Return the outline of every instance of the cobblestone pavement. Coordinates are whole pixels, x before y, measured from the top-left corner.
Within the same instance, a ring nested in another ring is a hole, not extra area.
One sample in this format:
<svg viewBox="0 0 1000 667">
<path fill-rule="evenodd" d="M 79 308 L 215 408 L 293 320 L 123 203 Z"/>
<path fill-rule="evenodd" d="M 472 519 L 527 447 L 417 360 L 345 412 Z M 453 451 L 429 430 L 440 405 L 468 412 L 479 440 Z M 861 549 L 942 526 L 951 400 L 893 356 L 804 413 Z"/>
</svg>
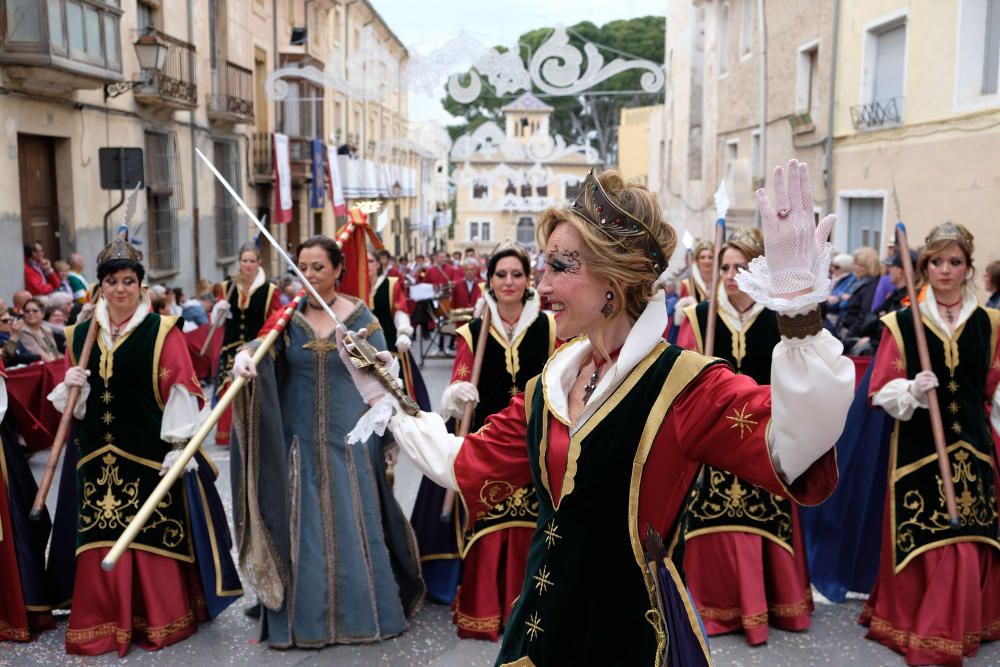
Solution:
<svg viewBox="0 0 1000 667">
<path fill-rule="evenodd" d="M 122 661 L 112 655 L 88 659 L 65 655 L 63 644 L 66 616 L 61 616 L 56 630 L 43 633 L 29 644 L 0 643 L 0 665 L 111 665 L 115 664 L 158 665 L 343 665 L 361 666 L 390 665 L 448 667 L 476 667 L 493 665 L 498 645 L 487 642 L 457 639 L 448 609 L 428 603 L 413 617 L 409 631 L 398 637 L 378 644 L 332 647 L 320 650 L 277 651 L 257 643 L 257 625 L 242 613 L 249 601 L 239 600 L 211 623 L 201 625 L 196 636 L 153 654 L 134 647 Z M 854 667 L 906 665 L 902 658 L 878 644 L 864 639 L 864 629 L 855 623 L 862 606 L 858 600 L 839 605 L 818 603 L 811 630 L 799 634 L 772 629 L 768 643 L 756 648 L 747 647 L 741 635 L 718 636 L 710 641 L 716 667 L 770 666 L 833 666 Z M 408 516 L 412 507 L 421 477 L 409 460 L 402 456 L 396 471 L 396 495 Z M 423 373 L 432 399 L 436 403 L 450 375 L 450 360 L 428 360 Z M 228 511 L 231 505 L 228 474 L 228 451 L 212 444 L 205 447 L 220 468 L 219 490 Z M 985 646 L 978 657 L 966 662 L 969 667 L 1000 666 L 1000 643 Z M 44 464 L 44 456 L 35 456 L 31 463 L 37 478 Z M 54 509 L 55 480 L 49 506 Z"/>
</svg>

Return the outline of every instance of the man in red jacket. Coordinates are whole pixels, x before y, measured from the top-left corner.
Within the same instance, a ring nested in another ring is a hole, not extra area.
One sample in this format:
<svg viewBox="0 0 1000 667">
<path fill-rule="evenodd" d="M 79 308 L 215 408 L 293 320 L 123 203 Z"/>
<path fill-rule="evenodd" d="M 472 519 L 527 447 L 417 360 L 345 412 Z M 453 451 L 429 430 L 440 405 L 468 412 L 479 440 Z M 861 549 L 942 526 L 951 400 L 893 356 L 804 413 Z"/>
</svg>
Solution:
<svg viewBox="0 0 1000 667">
<path fill-rule="evenodd" d="M 24 270 L 25 288 L 35 296 L 47 295 L 61 287 L 60 279 L 50 262 L 44 255 L 44 248 L 39 242 L 24 246 Z"/>
</svg>

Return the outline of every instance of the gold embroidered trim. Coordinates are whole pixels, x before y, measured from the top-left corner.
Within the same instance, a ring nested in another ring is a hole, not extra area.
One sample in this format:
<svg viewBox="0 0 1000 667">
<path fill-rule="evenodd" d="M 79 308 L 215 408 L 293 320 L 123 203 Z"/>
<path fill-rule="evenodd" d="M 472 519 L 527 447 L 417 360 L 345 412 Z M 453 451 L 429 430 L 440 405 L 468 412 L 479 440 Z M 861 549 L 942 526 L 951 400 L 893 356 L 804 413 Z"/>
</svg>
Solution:
<svg viewBox="0 0 1000 667">
<path fill-rule="evenodd" d="M 29 641 L 31 637 L 30 631 L 26 628 L 23 629 L 12 626 L 0 619 L 0 638 L 7 638 L 16 641 Z"/>
<path fill-rule="evenodd" d="M 163 626 L 149 627 L 144 619 L 140 617 L 132 617 L 133 628 L 122 628 L 114 621 L 82 629 L 67 628 L 66 635 L 66 643 L 84 643 L 114 636 L 117 643 L 129 644 L 134 634 L 142 634 L 150 640 L 156 642 L 161 642 L 181 631 L 195 626 L 194 611 L 188 611 L 185 615 Z M 204 606 L 204 601 L 200 599 L 195 602 L 195 607 Z"/>
<path fill-rule="evenodd" d="M 488 632 L 499 631 L 501 620 L 499 615 L 482 618 L 473 617 L 462 613 L 460 609 L 456 608 L 455 613 L 455 622 L 458 627 L 462 629 L 477 632 Z"/>
<path fill-rule="evenodd" d="M 873 608 L 867 603 L 862 613 L 862 621 L 868 621 L 872 632 L 882 634 L 896 644 L 900 649 L 911 648 L 922 650 L 936 651 L 960 657 L 964 655 L 971 649 L 978 647 L 982 641 L 990 640 L 1000 633 L 1000 618 L 996 618 L 988 625 L 980 631 L 964 633 L 962 641 L 938 637 L 919 635 L 909 631 L 895 629 L 887 620 L 874 615 Z"/>
</svg>

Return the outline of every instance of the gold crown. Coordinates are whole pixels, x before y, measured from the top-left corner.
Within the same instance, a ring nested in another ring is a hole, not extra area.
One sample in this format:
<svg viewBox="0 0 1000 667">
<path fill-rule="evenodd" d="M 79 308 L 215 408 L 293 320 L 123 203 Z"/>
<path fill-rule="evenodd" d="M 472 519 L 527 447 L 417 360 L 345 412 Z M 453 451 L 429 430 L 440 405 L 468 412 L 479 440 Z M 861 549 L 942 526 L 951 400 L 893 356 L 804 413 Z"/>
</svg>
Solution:
<svg viewBox="0 0 1000 667">
<path fill-rule="evenodd" d="M 612 240 L 616 242 L 628 251 L 640 253 L 651 261 L 658 275 L 666 270 L 668 258 L 664 256 L 661 246 L 646 224 L 625 210 L 605 191 L 591 170 L 585 179 L 580 193 L 571 208 Z"/>
<path fill-rule="evenodd" d="M 491 255 L 495 255 L 503 251 L 512 250 L 518 254 L 523 256 L 528 257 L 527 251 L 508 237 L 502 241 L 492 250 Z"/>
<path fill-rule="evenodd" d="M 945 222 L 932 230 L 925 240 L 925 244 L 929 245 L 938 241 L 949 240 L 954 241 L 966 249 L 969 255 L 972 255 L 973 241 L 974 237 L 970 231 L 961 224 L 950 222 Z"/>
<path fill-rule="evenodd" d="M 119 229 L 118 233 L 111 243 L 106 246 L 97 256 L 97 264 L 100 265 L 108 261 L 119 259 L 123 259 L 130 260 L 141 263 L 143 259 L 143 253 L 128 242 L 128 231 L 126 226 L 122 225 Z"/>
</svg>

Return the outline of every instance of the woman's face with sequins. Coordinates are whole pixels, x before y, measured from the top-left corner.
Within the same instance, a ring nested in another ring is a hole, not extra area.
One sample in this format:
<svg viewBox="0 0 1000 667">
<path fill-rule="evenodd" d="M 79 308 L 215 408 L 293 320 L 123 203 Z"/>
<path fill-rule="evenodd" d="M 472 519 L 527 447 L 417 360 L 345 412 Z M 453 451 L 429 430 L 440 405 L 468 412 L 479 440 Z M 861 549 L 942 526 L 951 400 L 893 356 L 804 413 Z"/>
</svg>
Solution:
<svg viewBox="0 0 1000 667">
<path fill-rule="evenodd" d="M 567 222 L 561 222 L 548 237 L 545 248 L 546 270 L 538 287 L 540 295 L 548 299 L 555 314 L 556 336 L 565 340 L 583 334 L 596 333 L 605 321 L 601 310 L 607 301 L 606 297 L 611 285 L 606 279 L 600 280 L 591 273 L 583 260 L 583 241 L 578 231 Z M 620 310 L 622 304 L 616 304 Z"/>
</svg>

